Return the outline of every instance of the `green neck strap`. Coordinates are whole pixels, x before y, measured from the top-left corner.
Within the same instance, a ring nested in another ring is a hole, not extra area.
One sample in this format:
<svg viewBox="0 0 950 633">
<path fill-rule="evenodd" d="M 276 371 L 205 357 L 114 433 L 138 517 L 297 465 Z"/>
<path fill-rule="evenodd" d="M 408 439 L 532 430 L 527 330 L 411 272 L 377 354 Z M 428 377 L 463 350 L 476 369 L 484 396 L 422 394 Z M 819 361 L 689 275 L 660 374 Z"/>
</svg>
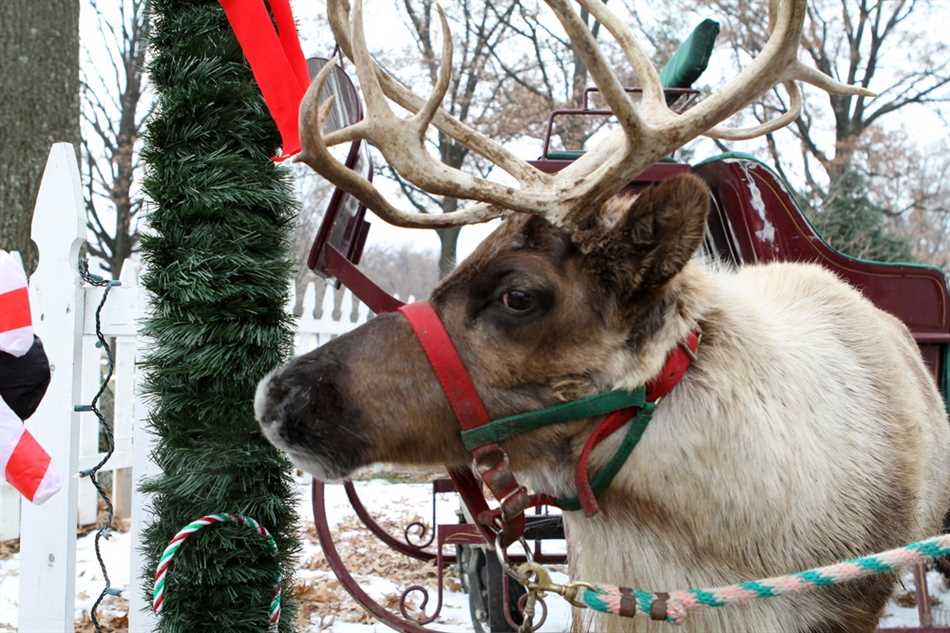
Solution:
<svg viewBox="0 0 950 633">
<path fill-rule="evenodd" d="M 498 442 L 536 429 L 580 419 L 605 415 L 625 408 L 637 408 L 638 411 L 630 422 L 623 440 L 604 468 L 591 478 L 591 487 L 596 497 L 607 489 L 642 437 L 653 415 L 655 404 L 646 400 L 646 388 L 642 386 L 632 391 L 618 390 L 585 397 L 571 402 L 497 419 L 483 426 L 461 432 L 462 442 L 469 451 L 488 443 Z M 557 497 L 556 504 L 563 509 L 571 511 L 582 509 L 577 496 Z"/>
<path fill-rule="evenodd" d="M 485 425 L 461 432 L 461 437 L 464 445 L 470 451 L 482 445 L 493 442 L 499 442 L 536 429 L 580 419 L 604 415 L 622 409 L 634 407 L 641 408 L 646 404 L 646 388 L 642 386 L 633 391 L 618 390 L 589 396 L 569 402 L 497 419 Z"/>
<path fill-rule="evenodd" d="M 622 442 L 604 468 L 591 478 L 591 487 L 595 497 L 599 497 L 608 487 L 639 442 L 651 420 L 655 407 L 654 403 L 646 403 L 628 424 L 628 428 Z M 556 497 L 556 505 L 563 510 L 574 511 L 582 509 L 578 496 Z"/>
</svg>

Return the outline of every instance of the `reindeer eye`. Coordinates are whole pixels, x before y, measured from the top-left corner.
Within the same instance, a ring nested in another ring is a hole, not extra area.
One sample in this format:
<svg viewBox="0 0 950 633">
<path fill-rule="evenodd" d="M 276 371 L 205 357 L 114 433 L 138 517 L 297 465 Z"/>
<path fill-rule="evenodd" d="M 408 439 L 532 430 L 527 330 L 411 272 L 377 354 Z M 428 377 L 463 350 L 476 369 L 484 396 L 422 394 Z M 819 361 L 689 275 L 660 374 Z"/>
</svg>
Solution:
<svg viewBox="0 0 950 633">
<path fill-rule="evenodd" d="M 523 313 L 532 309 L 535 305 L 534 297 L 528 292 L 520 290 L 511 290 L 504 293 L 501 297 L 501 303 L 512 312 Z"/>
</svg>

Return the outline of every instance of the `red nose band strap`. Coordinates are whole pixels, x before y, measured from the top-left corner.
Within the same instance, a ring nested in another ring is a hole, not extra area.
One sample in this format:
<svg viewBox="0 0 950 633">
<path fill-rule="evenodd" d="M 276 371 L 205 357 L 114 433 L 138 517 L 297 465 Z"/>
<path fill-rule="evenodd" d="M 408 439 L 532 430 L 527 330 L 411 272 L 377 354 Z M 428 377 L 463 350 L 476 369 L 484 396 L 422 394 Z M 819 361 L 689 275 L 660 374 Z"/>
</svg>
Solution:
<svg viewBox="0 0 950 633">
<path fill-rule="evenodd" d="M 636 409 L 624 409 L 611 414 L 599 422 L 585 443 L 575 467 L 575 485 L 580 506 L 588 517 L 596 514 L 599 510 L 596 494 L 590 482 L 589 469 L 590 456 L 594 448 L 601 442 L 627 424 L 636 413 Z"/>
<path fill-rule="evenodd" d="M 480 397 L 460 357 L 439 316 L 429 302 L 419 302 L 402 306 L 397 309 L 409 322 L 455 415 L 459 425 L 463 431 L 483 426 L 491 421 Z M 500 524 L 492 519 L 499 515 L 490 510 L 480 492 L 469 478 L 458 473 L 452 473 L 466 506 L 490 542 L 497 536 L 504 548 L 521 537 L 525 528 L 524 510 L 529 502 L 527 490 L 518 484 L 511 472 L 507 454 L 497 443 L 487 443 L 473 450 L 474 464 L 480 478 L 500 504 Z"/>
<path fill-rule="evenodd" d="M 488 423 L 490 419 L 479 395 L 471 379 L 438 315 L 429 302 L 417 302 L 399 307 L 398 311 L 403 314 L 414 331 L 447 398 L 460 426 L 465 431 Z"/>
</svg>

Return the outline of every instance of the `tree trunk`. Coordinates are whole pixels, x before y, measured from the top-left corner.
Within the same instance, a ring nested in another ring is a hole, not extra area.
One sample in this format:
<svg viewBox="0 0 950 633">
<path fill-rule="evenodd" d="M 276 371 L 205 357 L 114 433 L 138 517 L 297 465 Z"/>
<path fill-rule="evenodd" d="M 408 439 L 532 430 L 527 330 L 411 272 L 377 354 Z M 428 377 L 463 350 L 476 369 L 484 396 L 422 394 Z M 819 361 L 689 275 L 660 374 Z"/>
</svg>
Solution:
<svg viewBox="0 0 950 633">
<path fill-rule="evenodd" d="M 438 264 L 439 272 L 439 279 L 446 277 L 455 267 L 457 263 L 457 243 L 462 226 L 440 229 L 435 229 L 440 241 L 440 252 Z M 459 204 L 457 199 L 453 198 L 443 198 L 442 213 L 451 213 L 457 211 Z M 464 159 L 456 156 L 459 167 Z"/>
<path fill-rule="evenodd" d="M 50 145 L 55 142 L 79 143 L 79 4 L 77 0 L 4 0 L 0 5 L 0 93 L 4 105 L 0 109 L 0 226 L 0 249 L 20 251 L 29 270 L 35 269 L 36 255 L 30 236 L 34 203 Z"/>
<path fill-rule="evenodd" d="M 441 279 L 448 275 L 455 267 L 457 263 L 457 243 L 461 227 L 450 227 L 452 228 L 436 229 L 441 244 L 440 255 L 438 263 L 439 271 L 439 278 Z"/>
</svg>

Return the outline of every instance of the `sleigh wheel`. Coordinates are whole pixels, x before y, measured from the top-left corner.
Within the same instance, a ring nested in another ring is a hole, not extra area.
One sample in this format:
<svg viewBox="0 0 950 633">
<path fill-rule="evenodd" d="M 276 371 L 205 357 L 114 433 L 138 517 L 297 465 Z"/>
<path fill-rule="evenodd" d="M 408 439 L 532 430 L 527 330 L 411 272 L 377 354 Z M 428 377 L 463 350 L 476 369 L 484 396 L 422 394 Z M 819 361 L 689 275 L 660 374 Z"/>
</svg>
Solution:
<svg viewBox="0 0 950 633">
<path fill-rule="evenodd" d="M 460 570 L 468 590 L 470 615 L 475 633 L 509 633 L 515 631 L 504 614 L 507 605 L 509 618 L 516 623 L 521 623 L 521 617 L 516 606 L 519 600 L 525 593 L 525 589 L 519 584 L 509 579 L 506 583 L 500 564 L 493 555 L 486 556 L 486 551 L 479 547 L 465 546 L 461 558 Z M 504 593 L 506 585 L 508 594 L 506 602 Z"/>
</svg>

